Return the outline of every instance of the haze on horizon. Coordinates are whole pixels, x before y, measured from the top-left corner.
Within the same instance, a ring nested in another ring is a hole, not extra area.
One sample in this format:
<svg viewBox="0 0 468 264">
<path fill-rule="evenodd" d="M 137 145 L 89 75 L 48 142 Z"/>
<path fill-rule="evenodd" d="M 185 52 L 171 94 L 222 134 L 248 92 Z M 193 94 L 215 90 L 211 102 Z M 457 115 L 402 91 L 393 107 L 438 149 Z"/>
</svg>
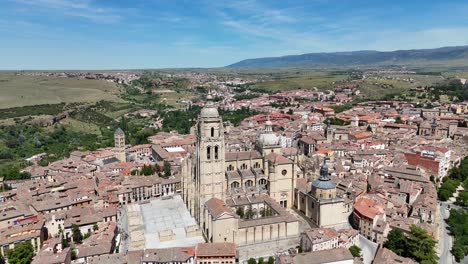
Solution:
<svg viewBox="0 0 468 264">
<path fill-rule="evenodd" d="M 256 1 L 252 0 L 234 1 L 223 0 L 215 1 L 202 0 L 198 1 L 144 0 L 125 1 L 119 0 L 4 0 L 0 12 L 0 70 L 40 69 L 111 69 L 144 68 L 220 67 L 245 59 L 317 52 L 413 49 L 468 45 L 468 3 L 462 0 L 446 1 L 386 1 L 382 0 L 370 1 L 311 0 L 295 1 Z"/>
</svg>

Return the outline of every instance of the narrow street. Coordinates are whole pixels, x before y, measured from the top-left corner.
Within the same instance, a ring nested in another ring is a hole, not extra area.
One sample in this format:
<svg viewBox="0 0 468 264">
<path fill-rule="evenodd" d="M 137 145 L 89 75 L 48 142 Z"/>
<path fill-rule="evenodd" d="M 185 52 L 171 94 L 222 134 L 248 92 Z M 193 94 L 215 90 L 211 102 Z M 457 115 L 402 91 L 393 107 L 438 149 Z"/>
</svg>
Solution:
<svg viewBox="0 0 468 264">
<path fill-rule="evenodd" d="M 448 202 L 442 202 L 440 205 L 440 216 L 441 216 L 439 228 L 440 228 L 439 233 L 439 250 L 440 256 L 439 263 L 450 264 L 454 263 L 453 261 L 453 257 L 450 251 L 452 246 L 452 238 L 449 234 L 448 227 L 447 223 L 445 221 L 449 216 L 449 212 L 448 205 L 452 203 Z"/>
<path fill-rule="evenodd" d="M 359 235 L 359 240 L 360 246 L 362 250 L 363 260 L 364 264 L 371 264 L 373 260 L 377 250 L 378 245 L 375 243 L 369 240 L 363 236 L 361 235 Z"/>
<path fill-rule="evenodd" d="M 448 207 L 450 204 L 450 208 L 462 208 L 456 205 L 451 202 L 441 202 L 440 207 L 440 211 L 441 219 L 439 233 L 439 246 L 438 250 L 439 256 L 439 263 L 444 264 L 452 264 L 457 263 L 452 255 L 451 250 L 453 243 L 453 237 L 449 235 L 448 225 L 445 221 L 450 215 L 450 210 Z M 466 257 L 459 263 L 468 263 L 468 257 Z"/>
</svg>

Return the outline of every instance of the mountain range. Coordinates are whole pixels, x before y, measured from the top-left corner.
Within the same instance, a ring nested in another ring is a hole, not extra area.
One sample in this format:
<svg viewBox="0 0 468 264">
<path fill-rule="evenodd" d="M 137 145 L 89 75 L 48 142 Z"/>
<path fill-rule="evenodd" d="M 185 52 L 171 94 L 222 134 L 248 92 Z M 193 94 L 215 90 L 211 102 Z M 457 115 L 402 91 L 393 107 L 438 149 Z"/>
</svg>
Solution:
<svg viewBox="0 0 468 264">
<path fill-rule="evenodd" d="M 243 60 L 227 66 L 229 68 L 301 68 L 354 66 L 421 66 L 425 65 L 430 66 L 468 66 L 468 46 L 459 46 L 455 47 L 446 47 L 431 49 L 421 49 L 388 51 L 377 51 L 371 50 L 344 52 L 318 53 L 310 53 L 299 55 L 292 55 L 277 57 L 256 58 Z"/>
</svg>

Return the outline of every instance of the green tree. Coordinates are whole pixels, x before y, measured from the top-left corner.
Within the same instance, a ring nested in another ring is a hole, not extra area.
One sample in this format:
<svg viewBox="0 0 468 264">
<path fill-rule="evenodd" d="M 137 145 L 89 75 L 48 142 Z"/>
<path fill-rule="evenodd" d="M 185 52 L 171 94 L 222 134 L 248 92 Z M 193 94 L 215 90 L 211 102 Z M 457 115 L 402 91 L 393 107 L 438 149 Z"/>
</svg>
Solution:
<svg viewBox="0 0 468 264">
<path fill-rule="evenodd" d="M 456 204 L 463 206 L 468 206 L 468 191 L 463 191 L 462 193 L 461 191 L 456 199 Z"/>
<path fill-rule="evenodd" d="M 94 224 L 93 227 L 93 231 L 97 231 L 99 228 L 97 224 Z"/>
<path fill-rule="evenodd" d="M 274 264 L 275 262 L 275 261 L 274 257 L 270 256 L 268 259 L 268 264 Z"/>
<path fill-rule="evenodd" d="M 248 264 L 257 264 L 257 263 L 256 259 L 252 258 L 251 257 L 248 261 Z"/>
<path fill-rule="evenodd" d="M 236 210 L 236 214 L 239 215 L 239 216 L 242 220 L 244 217 L 244 208 L 241 206 L 242 207 L 238 207 Z"/>
<path fill-rule="evenodd" d="M 361 255 L 361 248 L 355 245 L 354 245 L 350 247 L 349 250 L 353 256 L 354 257 L 359 257 L 360 259 Z"/>
<path fill-rule="evenodd" d="M 72 224 L 72 234 L 73 242 L 79 244 L 82 242 L 83 238 L 83 236 L 79 228 L 76 224 Z"/>
<path fill-rule="evenodd" d="M 395 123 L 398 124 L 404 124 L 404 123 L 401 118 L 400 116 L 397 116 L 395 120 Z"/>
<path fill-rule="evenodd" d="M 75 250 L 72 250 L 71 253 L 71 260 L 76 260 L 77 258 L 77 254 Z"/>
<path fill-rule="evenodd" d="M 258 260 L 258 264 L 266 264 L 264 261 L 263 257 L 260 257 Z"/>
<path fill-rule="evenodd" d="M 437 264 L 438 258 L 435 249 L 436 241 L 423 229 L 415 225 L 410 226 L 410 231 L 407 237 L 406 243 L 407 247 L 407 255 L 417 261 L 420 262 Z"/>
<path fill-rule="evenodd" d="M 67 239 L 63 238 L 62 239 L 62 243 L 61 241 L 62 247 L 63 248 L 67 248 L 69 245 L 69 243 Z"/>
<path fill-rule="evenodd" d="M 169 161 L 165 160 L 164 163 L 164 176 L 167 177 L 171 176 L 171 165 Z"/>
<path fill-rule="evenodd" d="M 149 176 L 150 175 L 154 175 L 155 173 L 155 171 L 151 166 L 143 165 L 142 169 L 140 173 L 141 173 L 141 175 Z"/>
<path fill-rule="evenodd" d="M 24 264 L 31 263 L 33 256 L 34 250 L 32 244 L 29 242 L 23 242 L 19 244 L 13 249 L 8 251 L 7 255 L 8 257 L 8 262 L 11 264 Z"/>
<path fill-rule="evenodd" d="M 5 260 L 2 254 L 0 252 L 0 264 L 5 264 Z"/>
<path fill-rule="evenodd" d="M 460 262 L 468 253 L 468 211 L 461 209 L 450 209 L 450 215 L 447 221 L 448 225 L 449 225 L 449 229 L 454 238 L 452 249 L 452 253 L 457 261 Z"/>
<path fill-rule="evenodd" d="M 406 244 L 406 238 L 404 234 L 401 230 L 397 229 L 392 229 L 388 234 L 387 239 L 383 246 L 391 250 L 397 254 L 401 256 L 405 254 Z"/>
</svg>

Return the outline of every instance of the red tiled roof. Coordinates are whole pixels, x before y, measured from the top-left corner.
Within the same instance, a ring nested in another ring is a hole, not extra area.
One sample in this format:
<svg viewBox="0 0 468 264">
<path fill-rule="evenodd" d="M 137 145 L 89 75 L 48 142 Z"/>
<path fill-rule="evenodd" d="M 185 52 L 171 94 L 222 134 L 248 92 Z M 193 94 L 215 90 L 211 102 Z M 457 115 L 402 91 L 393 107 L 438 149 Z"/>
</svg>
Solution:
<svg viewBox="0 0 468 264">
<path fill-rule="evenodd" d="M 235 257 L 236 255 L 236 245 L 233 243 L 223 242 L 219 242 L 221 243 L 201 243 L 197 245 L 196 250 L 196 256 L 199 257 Z"/>
<path fill-rule="evenodd" d="M 358 212 L 359 212 L 359 214 L 371 219 L 374 219 L 375 217 L 376 216 L 384 213 L 384 208 L 386 207 L 382 204 L 372 199 L 365 197 L 363 197 L 358 199 L 354 205 L 354 210 Z"/>
</svg>

